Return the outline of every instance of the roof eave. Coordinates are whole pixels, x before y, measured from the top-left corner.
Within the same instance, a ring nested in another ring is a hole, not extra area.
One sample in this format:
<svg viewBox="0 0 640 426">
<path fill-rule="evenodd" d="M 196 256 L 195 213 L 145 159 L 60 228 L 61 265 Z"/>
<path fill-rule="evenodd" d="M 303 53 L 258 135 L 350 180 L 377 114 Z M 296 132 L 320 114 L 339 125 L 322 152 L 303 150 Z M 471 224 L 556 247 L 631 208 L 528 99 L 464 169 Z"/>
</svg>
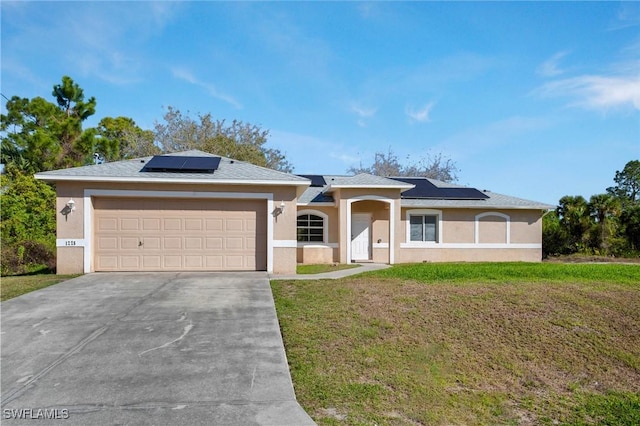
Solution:
<svg viewBox="0 0 640 426">
<path fill-rule="evenodd" d="M 364 189 L 362 188 L 371 189 L 393 189 L 406 190 L 414 188 L 414 185 L 410 185 L 406 186 L 402 185 L 376 185 L 354 184 L 340 184 L 338 185 L 329 185 L 325 191 L 328 192 L 334 189 Z"/>
<path fill-rule="evenodd" d="M 280 186 L 293 186 L 308 187 L 311 181 L 253 180 L 221 179 L 212 180 L 196 179 L 154 178 L 109 177 L 105 176 L 68 176 L 50 175 L 39 173 L 34 175 L 35 179 L 46 181 L 97 182 L 132 183 L 161 183 L 184 184 L 217 184 L 240 185 Z"/>
<path fill-rule="evenodd" d="M 455 209 L 484 209 L 489 208 L 493 209 L 516 210 L 543 210 L 547 211 L 555 209 L 555 206 L 545 205 L 501 205 L 497 204 L 477 205 L 464 204 L 458 205 L 439 205 L 436 203 L 430 203 L 427 207 L 432 208 Z M 408 205 L 402 202 L 407 199 L 401 199 L 401 207 L 421 207 L 415 204 L 411 205 Z"/>
</svg>

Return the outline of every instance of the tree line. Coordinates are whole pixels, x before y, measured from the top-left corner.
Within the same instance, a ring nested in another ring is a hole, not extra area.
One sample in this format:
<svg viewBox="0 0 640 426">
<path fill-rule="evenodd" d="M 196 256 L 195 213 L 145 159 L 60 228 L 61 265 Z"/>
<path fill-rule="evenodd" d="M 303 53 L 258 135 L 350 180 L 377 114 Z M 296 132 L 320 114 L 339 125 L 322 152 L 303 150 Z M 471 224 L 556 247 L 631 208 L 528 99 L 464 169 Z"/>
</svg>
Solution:
<svg viewBox="0 0 640 426">
<path fill-rule="evenodd" d="M 161 120 L 155 122 L 153 130 L 141 129 L 132 118 L 122 116 L 101 118 L 96 127 L 85 127 L 86 120 L 95 115 L 97 106 L 96 97 L 86 97 L 83 89 L 69 76 L 63 76 L 60 83 L 53 86 L 51 101 L 39 96 L 32 99 L 14 96 L 6 101 L 6 113 L 0 116 L 0 161 L 5 167 L 1 180 L 2 202 L 0 230 L 2 243 L 0 269 L 2 275 L 32 272 L 38 268 L 55 269 L 55 236 L 56 232 L 55 191 L 51 185 L 34 179 L 33 173 L 195 149 L 286 172 L 293 172 L 293 166 L 281 151 L 267 146 L 269 131 L 255 125 L 237 120 L 230 121 L 215 119 L 209 113 L 192 115 L 171 107 L 167 108 Z M 455 180 L 456 164 L 440 155 L 410 166 L 402 166 L 390 149 L 388 154 L 377 153 L 373 166 L 348 169 L 351 173 L 367 172 L 383 175 L 415 174 L 446 180 Z"/>
<path fill-rule="evenodd" d="M 168 107 L 161 121 L 156 122 L 153 130 L 142 129 L 129 117 L 103 117 L 96 127 L 84 127 L 86 120 L 95 114 L 97 105 L 95 97 L 85 97 L 84 91 L 71 77 L 63 76 L 61 83 L 53 85 L 52 102 L 42 97 L 27 98 L 12 96 L 6 103 L 6 113 L 0 116 L 0 161 L 5 167 L 1 179 L 2 203 L 0 227 L 2 243 L 0 269 L 2 275 L 33 272 L 38 269 L 55 269 L 55 236 L 56 232 L 55 191 L 51 185 L 34 179 L 33 174 L 38 172 L 196 149 L 287 172 L 292 171 L 292 166 L 281 151 L 266 146 L 269 132 L 257 126 L 237 120 L 214 120 L 210 114 L 198 114 L 195 118 L 172 107 Z"/>
<path fill-rule="evenodd" d="M 92 164 L 97 158 L 101 161 L 113 161 L 193 149 L 197 149 L 283 171 L 290 172 L 293 168 L 281 151 L 266 146 L 269 132 L 257 126 L 236 120 L 228 123 L 224 120 L 214 120 L 210 114 L 199 114 L 194 118 L 172 107 L 168 107 L 162 121 L 156 122 L 154 130 L 143 130 L 129 117 L 106 117 L 101 119 L 96 127 L 83 129 L 83 123 L 96 112 L 96 97 L 85 98 L 83 89 L 68 76 L 64 76 L 61 83 L 53 86 L 52 95 L 56 102 L 51 102 L 41 97 L 31 99 L 14 96 L 6 103 L 7 114 L 2 114 L 0 128 L 2 139 L 0 161 L 5 165 L 8 174 L 19 173 L 30 173 Z"/>
<path fill-rule="evenodd" d="M 55 235 L 56 231 L 55 192 L 52 185 L 34 179 L 33 174 L 38 172 L 195 149 L 286 172 L 293 172 L 293 166 L 281 151 L 267 146 L 269 132 L 256 125 L 236 120 L 230 122 L 213 118 L 210 113 L 193 116 L 172 107 L 167 108 L 161 120 L 155 122 L 153 130 L 141 129 L 131 117 L 103 117 L 96 127 L 84 127 L 85 121 L 96 113 L 97 102 L 95 97 L 86 98 L 83 90 L 71 77 L 63 76 L 61 83 L 53 85 L 51 102 L 42 97 L 28 98 L 14 96 L 6 101 L 6 114 L 0 115 L 0 161 L 5 167 L 0 183 L 2 202 L 0 229 L 2 246 L 0 271 L 2 275 L 33 272 L 37 268 L 55 269 Z M 615 177 L 616 186 L 607 189 L 605 194 L 594 195 L 588 202 L 580 196 L 567 196 L 562 198 L 556 210 L 543 218 L 543 249 L 545 255 L 569 254 L 578 252 L 611 255 L 623 255 L 640 251 L 640 163 L 636 160 L 628 163 Z M 347 173 L 369 173 L 382 176 L 423 176 L 449 182 L 456 181 L 459 170 L 453 161 L 439 154 L 403 164 L 390 148 L 387 153 L 376 153 L 372 165 L 348 168 Z"/>
<path fill-rule="evenodd" d="M 632 160 L 627 163 L 622 170 L 616 171 L 614 178 L 615 185 L 607 188 L 605 193 L 592 195 L 588 201 L 580 195 L 572 196 L 568 195 L 561 198 L 556 209 L 543 217 L 543 251 L 545 256 L 578 254 L 627 257 L 640 255 L 640 160 Z"/>
</svg>

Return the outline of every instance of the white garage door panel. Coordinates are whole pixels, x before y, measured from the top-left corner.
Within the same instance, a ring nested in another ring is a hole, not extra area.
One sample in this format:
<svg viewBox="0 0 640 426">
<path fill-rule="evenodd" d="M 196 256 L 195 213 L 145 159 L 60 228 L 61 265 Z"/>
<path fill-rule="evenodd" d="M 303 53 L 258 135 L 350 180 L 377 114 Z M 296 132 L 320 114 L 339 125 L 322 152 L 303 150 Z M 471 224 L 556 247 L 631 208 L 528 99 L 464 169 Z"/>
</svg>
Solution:
<svg viewBox="0 0 640 426">
<path fill-rule="evenodd" d="M 96 198 L 94 202 L 95 216 L 95 247 L 94 266 L 96 271 L 130 271 L 145 270 L 149 271 L 176 270 L 266 270 L 266 202 L 261 200 L 152 200 Z"/>
</svg>

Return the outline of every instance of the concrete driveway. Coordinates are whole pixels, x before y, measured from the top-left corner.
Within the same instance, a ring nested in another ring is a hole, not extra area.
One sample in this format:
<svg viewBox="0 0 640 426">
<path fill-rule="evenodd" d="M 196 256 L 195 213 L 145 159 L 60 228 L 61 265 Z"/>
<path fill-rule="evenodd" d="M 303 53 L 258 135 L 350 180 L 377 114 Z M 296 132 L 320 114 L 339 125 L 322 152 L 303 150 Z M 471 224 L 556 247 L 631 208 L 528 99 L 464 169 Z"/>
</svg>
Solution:
<svg viewBox="0 0 640 426">
<path fill-rule="evenodd" d="M 93 425 L 117 424 L 252 425 L 305 425 L 314 423 L 296 401 L 266 273 L 102 273 L 87 275 L 1 303 L 1 346 L 2 424 L 36 424 Z"/>
</svg>

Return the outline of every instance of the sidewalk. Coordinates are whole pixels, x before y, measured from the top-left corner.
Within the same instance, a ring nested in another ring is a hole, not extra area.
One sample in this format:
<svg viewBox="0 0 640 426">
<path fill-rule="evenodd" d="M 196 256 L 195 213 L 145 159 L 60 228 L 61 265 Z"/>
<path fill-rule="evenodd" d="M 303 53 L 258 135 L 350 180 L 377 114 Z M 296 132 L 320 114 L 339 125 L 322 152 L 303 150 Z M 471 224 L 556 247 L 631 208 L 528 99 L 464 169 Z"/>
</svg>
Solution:
<svg viewBox="0 0 640 426">
<path fill-rule="evenodd" d="M 323 273 L 315 274 L 296 274 L 288 275 L 270 274 L 268 279 L 275 280 L 305 280 L 328 279 L 338 279 L 366 272 L 388 268 L 391 265 L 376 263 L 364 263 L 357 266 L 359 267 Z"/>
</svg>

